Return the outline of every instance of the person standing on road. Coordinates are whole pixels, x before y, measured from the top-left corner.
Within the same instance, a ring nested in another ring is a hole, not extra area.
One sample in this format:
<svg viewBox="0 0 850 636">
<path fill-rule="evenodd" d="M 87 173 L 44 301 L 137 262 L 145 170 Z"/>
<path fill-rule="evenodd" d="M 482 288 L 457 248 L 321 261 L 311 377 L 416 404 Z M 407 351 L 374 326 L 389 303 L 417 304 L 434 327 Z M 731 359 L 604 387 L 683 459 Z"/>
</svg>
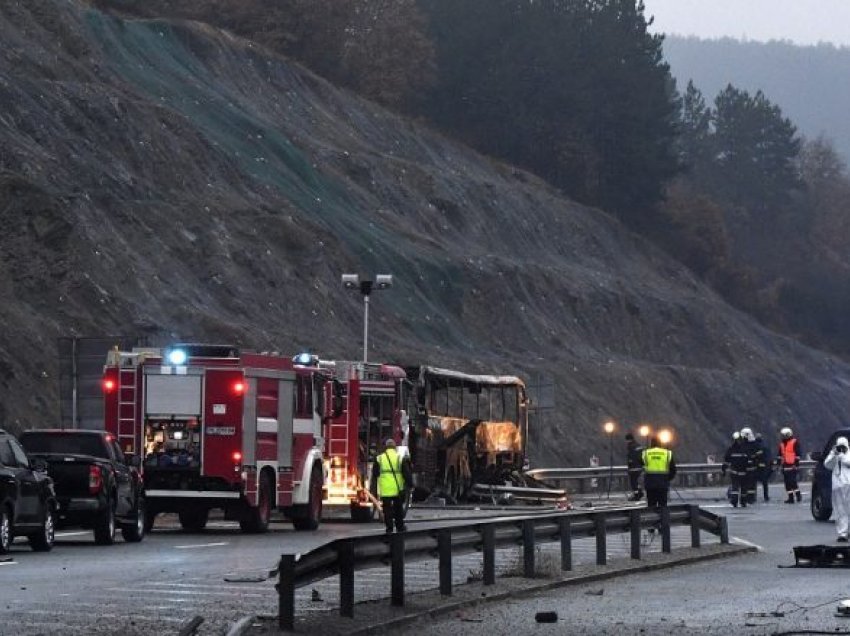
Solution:
<svg viewBox="0 0 850 636">
<path fill-rule="evenodd" d="M 802 455 L 802 451 L 800 443 L 797 437 L 795 437 L 791 428 L 785 426 L 780 432 L 781 440 L 779 444 L 779 456 L 777 463 L 781 466 L 787 495 L 786 503 L 801 502 L 802 498 L 797 480 L 798 476 L 799 463 Z"/>
<path fill-rule="evenodd" d="M 763 452 L 761 446 L 756 440 L 755 435 L 751 428 L 745 427 L 740 432 L 744 450 L 748 457 L 748 461 L 744 483 L 744 498 L 747 503 L 755 503 L 757 498 L 757 483 L 759 475 L 764 468 Z"/>
<path fill-rule="evenodd" d="M 846 437 L 838 437 L 833 450 L 832 448 L 824 461 L 824 466 L 832 472 L 832 508 L 839 542 L 848 542 L 848 531 L 850 524 L 850 446 Z"/>
<path fill-rule="evenodd" d="M 631 493 L 628 500 L 634 501 L 638 501 L 643 497 L 643 492 L 640 487 L 640 477 L 643 470 L 643 463 L 642 454 L 645 448 L 635 441 L 633 433 L 627 433 L 625 437 L 626 441 L 627 459 L 627 469 Z"/>
<path fill-rule="evenodd" d="M 383 514 L 387 533 L 392 533 L 394 525 L 396 531 L 401 532 L 406 529 L 404 522 L 405 513 L 404 506 L 408 488 L 412 483 L 412 473 L 409 458 L 400 459 L 394 439 L 390 438 L 385 441 L 384 452 L 378 455 L 373 465 L 372 480 L 376 480 L 379 497 L 381 498 Z"/>
<path fill-rule="evenodd" d="M 660 445 L 655 438 L 651 438 L 648 447 L 642 453 L 642 463 L 644 471 L 644 488 L 646 492 L 648 508 L 661 508 L 667 506 L 670 481 L 676 476 L 676 467 L 672 451 Z"/>
<path fill-rule="evenodd" d="M 749 456 L 744 446 L 744 442 L 737 430 L 733 435 L 733 441 L 731 445 L 727 450 L 724 457 L 724 462 L 722 466 L 722 473 L 730 472 L 730 480 L 731 484 L 729 498 L 734 508 L 740 504 L 742 508 L 747 506 L 747 500 L 745 496 L 745 482 L 747 474 L 747 470 L 750 461 Z"/>
<path fill-rule="evenodd" d="M 761 433 L 756 433 L 756 441 L 760 446 L 763 465 L 757 476 L 762 486 L 763 494 L 763 501 L 769 502 L 769 483 L 773 470 L 773 459 L 769 447 L 765 442 Z"/>
</svg>

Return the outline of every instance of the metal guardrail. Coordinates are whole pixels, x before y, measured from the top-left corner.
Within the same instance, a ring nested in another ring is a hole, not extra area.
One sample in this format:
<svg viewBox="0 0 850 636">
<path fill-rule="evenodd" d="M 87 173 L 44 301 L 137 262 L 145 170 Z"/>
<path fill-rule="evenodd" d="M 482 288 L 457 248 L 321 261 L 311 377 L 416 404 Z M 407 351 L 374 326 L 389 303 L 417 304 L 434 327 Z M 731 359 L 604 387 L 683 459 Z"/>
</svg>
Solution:
<svg viewBox="0 0 850 636">
<path fill-rule="evenodd" d="M 547 484 L 556 484 L 564 488 L 568 482 L 573 486 L 572 492 L 582 493 L 603 491 L 610 479 L 611 489 L 625 491 L 629 490 L 627 467 L 623 465 L 574 468 L 544 468 L 527 470 L 526 474 Z M 715 486 L 725 483 L 721 463 L 702 464 L 690 463 L 688 464 L 677 464 L 677 474 L 674 483 L 679 486 L 692 487 L 702 487 Z M 800 463 L 800 481 L 809 481 L 817 462 L 803 459 Z M 781 469 L 774 469 L 777 474 L 781 474 Z"/>
<path fill-rule="evenodd" d="M 393 606 L 404 606 L 404 562 L 436 558 L 439 562 L 439 591 L 446 596 L 452 595 L 452 557 L 456 555 L 481 552 L 483 561 L 483 585 L 495 584 L 496 548 L 522 546 L 523 577 L 535 577 L 535 545 L 539 542 L 560 542 L 561 571 L 572 570 L 572 538 L 575 533 L 596 538 L 596 564 L 607 564 L 607 532 L 630 532 L 632 559 L 641 559 L 641 528 L 658 527 L 662 540 L 662 552 L 671 552 L 671 524 L 691 525 L 691 546 L 700 547 L 700 530 L 718 535 L 722 544 L 730 542 L 726 518 L 702 509 L 695 505 L 677 504 L 656 511 L 642 507 L 614 508 L 598 511 L 577 511 L 505 517 L 496 519 L 472 521 L 461 525 L 444 525 L 389 535 L 362 536 L 335 540 L 304 554 L 284 553 L 278 567 L 279 628 L 286 631 L 294 631 L 296 588 L 339 574 L 340 596 L 340 615 L 353 618 L 355 571 L 388 564 L 390 568 L 390 599 Z"/>
</svg>

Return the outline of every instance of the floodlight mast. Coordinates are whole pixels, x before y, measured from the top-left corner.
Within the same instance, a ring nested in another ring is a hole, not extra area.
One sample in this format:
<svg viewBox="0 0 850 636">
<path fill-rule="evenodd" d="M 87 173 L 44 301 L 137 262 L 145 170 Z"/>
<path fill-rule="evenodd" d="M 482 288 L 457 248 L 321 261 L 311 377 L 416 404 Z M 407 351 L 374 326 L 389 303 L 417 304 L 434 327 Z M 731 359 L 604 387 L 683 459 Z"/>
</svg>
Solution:
<svg viewBox="0 0 850 636">
<path fill-rule="evenodd" d="M 393 285 L 392 275 L 386 274 L 380 274 L 375 276 L 375 280 L 361 278 L 359 274 L 343 274 L 341 278 L 344 288 L 351 290 L 359 290 L 364 300 L 363 352 L 363 362 L 368 362 L 368 332 L 369 302 L 370 296 L 373 290 L 384 290 L 389 288 Z"/>
</svg>

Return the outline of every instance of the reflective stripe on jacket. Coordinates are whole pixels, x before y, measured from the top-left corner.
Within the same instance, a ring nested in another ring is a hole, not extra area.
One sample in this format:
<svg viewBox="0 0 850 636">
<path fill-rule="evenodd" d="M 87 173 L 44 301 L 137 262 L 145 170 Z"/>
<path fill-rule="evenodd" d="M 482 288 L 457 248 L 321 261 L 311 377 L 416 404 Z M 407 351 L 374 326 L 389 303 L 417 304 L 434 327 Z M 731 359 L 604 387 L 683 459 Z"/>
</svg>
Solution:
<svg viewBox="0 0 850 636">
<path fill-rule="evenodd" d="M 780 456 L 781 460 L 784 465 L 793 465 L 799 459 L 798 442 L 797 438 L 791 438 L 789 439 L 780 441 L 779 445 L 780 451 Z"/>
<path fill-rule="evenodd" d="M 643 462 L 646 473 L 668 474 L 672 457 L 672 451 L 662 448 L 653 447 L 645 450 L 642 455 Z"/>
<path fill-rule="evenodd" d="M 376 458 L 380 470 L 378 480 L 378 491 L 380 497 L 397 497 L 404 488 L 404 479 L 401 469 L 401 461 L 395 448 L 389 448 Z"/>
</svg>

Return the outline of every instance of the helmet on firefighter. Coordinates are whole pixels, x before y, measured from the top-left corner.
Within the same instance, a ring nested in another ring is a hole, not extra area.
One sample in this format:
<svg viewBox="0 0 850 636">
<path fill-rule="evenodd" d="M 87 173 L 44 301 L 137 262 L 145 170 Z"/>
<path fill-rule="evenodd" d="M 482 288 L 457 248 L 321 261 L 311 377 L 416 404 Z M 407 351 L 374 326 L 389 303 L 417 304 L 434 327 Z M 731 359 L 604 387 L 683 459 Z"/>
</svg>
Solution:
<svg viewBox="0 0 850 636">
<path fill-rule="evenodd" d="M 396 443 L 394 439 L 393 438 L 390 438 L 386 439 L 384 444 L 385 448 L 396 448 Z"/>
<path fill-rule="evenodd" d="M 748 441 L 755 441 L 755 436 L 751 428 L 746 427 L 740 430 L 740 436 Z"/>
<path fill-rule="evenodd" d="M 782 437 L 786 439 L 790 438 L 793 434 L 792 429 L 788 427 L 785 427 L 781 429 L 780 433 Z"/>
<path fill-rule="evenodd" d="M 741 436 L 739 431 L 734 431 L 732 435 L 732 439 L 736 441 L 740 439 Z"/>
</svg>

